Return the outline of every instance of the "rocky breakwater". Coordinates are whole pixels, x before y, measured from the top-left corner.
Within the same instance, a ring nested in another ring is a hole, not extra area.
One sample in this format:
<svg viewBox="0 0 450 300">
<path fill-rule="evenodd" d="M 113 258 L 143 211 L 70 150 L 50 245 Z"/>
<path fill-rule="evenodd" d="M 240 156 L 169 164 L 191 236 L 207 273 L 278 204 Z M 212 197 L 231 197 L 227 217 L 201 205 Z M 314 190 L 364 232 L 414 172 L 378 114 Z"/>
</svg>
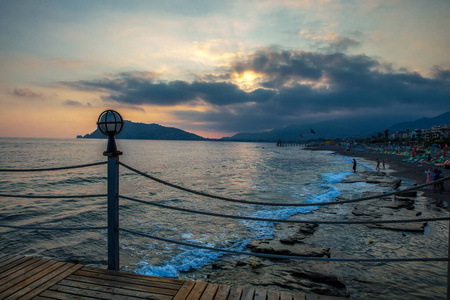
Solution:
<svg viewBox="0 0 450 300">
<path fill-rule="evenodd" d="M 333 296 L 348 297 L 349 293 L 344 283 L 335 276 L 306 267 L 302 260 L 270 259 L 254 257 L 237 259 L 226 259 L 212 265 L 206 281 L 210 282 L 243 286 L 251 286 L 277 290 L 297 291 L 309 294 L 317 294 Z M 309 257 L 330 257 L 330 248 L 317 247 L 307 241 L 314 234 L 319 225 L 315 224 L 298 224 L 280 223 L 276 225 L 277 232 L 273 238 L 252 241 L 247 246 L 251 252 L 280 255 L 287 255 Z"/>
<path fill-rule="evenodd" d="M 372 200 L 368 200 L 355 205 L 352 211 L 353 219 L 362 220 L 382 220 L 405 219 L 412 219 L 421 216 L 422 212 L 417 210 L 415 206 L 415 199 L 417 196 L 417 191 L 409 191 L 397 195 L 389 196 L 382 196 Z M 380 173 L 366 172 L 353 177 L 345 182 L 352 183 L 364 181 L 368 183 L 374 183 L 380 186 L 389 188 L 392 190 L 398 188 L 401 182 L 400 179 L 387 176 L 385 173 Z M 384 223 L 366 224 L 367 227 L 374 228 L 400 231 L 405 232 L 424 232 L 426 222 L 413 222 L 411 223 Z M 371 193 L 365 192 L 364 196 L 378 195 L 380 193 Z"/>
<path fill-rule="evenodd" d="M 278 290 L 298 291 L 308 294 L 314 294 L 343 297 L 349 297 L 350 293 L 342 277 L 332 274 L 336 266 L 332 267 L 326 262 L 322 263 L 293 259 L 274 259 L 242 256 L 238 258 L 226 257 L 216 263 L 196 271 L 194 276 L 206 274 L 206 281 L 214 283 L 243 286 L 250 286 Z M 421 215 L 415 206 L 416 192 L 395 196 L 383 196 L 372 200 L 335 206 L 324 206 L 309 214 L 308 218 L 314 220 L 326 219 L 331 220 L 376 220 L 399 219 L 412 219 Z M 289 223 L 279 223 L 274 225 L 276 230 L 272 238 L 252 241 L 246 246 L 251 251 L 257 253 L 311 257 L 333 257 L 333 249 L 322 245 L 331 244 L 330 240 L 321 240 L 319 247 L 317 242 L 320 238 L 316 233 L 325 225 Z M 401 180 L 382 173 L 372 172 L 362 172 L 350 177 L 344 183 L 350 183 L 364 182 L 374 184 L 389 190 L 395 189 L 400 186 Z M 364 227 L 368 230 L 391 230 L 417 232 L 423 232 L 426 223 L 387 223 L 385 224 L 373 224 L 357 225 Z M 342 227 L 328 227 L 326 229 L 328 236 L 342 235 Z M 352 274 L 351 265 L 340 265 L 339 274 Z M 354 195 L 341 195 L 334 200 L 338 201 L 354 198 Z M 291 218 L 305 218 L 305 215 L 296 215 Z M 381 193 L 362 193 L 363 196 Z M 354 235 L 353 239 L 363 239 Z M 347 257 L 355 256 L 350 252 Z M 359 231 L 351 233 L 357 235 Z"/>
</svg>

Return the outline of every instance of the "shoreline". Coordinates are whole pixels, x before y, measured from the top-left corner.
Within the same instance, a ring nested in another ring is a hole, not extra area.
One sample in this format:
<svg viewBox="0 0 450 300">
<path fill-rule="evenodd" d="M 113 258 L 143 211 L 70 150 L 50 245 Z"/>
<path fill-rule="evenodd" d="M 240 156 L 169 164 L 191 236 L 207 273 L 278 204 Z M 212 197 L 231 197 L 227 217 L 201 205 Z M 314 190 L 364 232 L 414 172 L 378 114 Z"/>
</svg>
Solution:
<svg viewBox="0 0 450 300">
<path fill-rule="evenodd" d="M 329 262 L 294 260 L 283 261 L 243 256 L 239 257 L 224 257 L 211 265 L 180 275 L 188 279 L 203 280 L 211 283 L 268 288 L 283 291 L 295 290 L 309 294 L 345 297 L 356 299 L 383 299 L 387 296 L 393 299 L 402 299 L 406 294 L 429 295 L 445 285 L 440 275 L 436 282 L 429 282 L 431 291 L 420 291 L 419 284 L 424 281 L 424 273 L 428 272 L 428 267 L 423 264 L 406 265 L 383 263 L 376 265 L 368 263 L 345 264 Z M 446 246 L 447 238 L 443 238 L 448 231 L 448 223 L 431 227 L 426 222 L 384 226 L 372 225 L 355 225 L 351 227 L 327 225 L 278 223 L 274 225 L 275 231 L 273 238 L 253 241 L 247 244 L 247 250 L 260 253 L 293 255 L 297 256 L 383 258 L 441 256 L 435 250 Z M 448 199 L 448 182 L 446 182 L 446 192 L 436 194 L 433 190 L 419 189 L 416 196 L 381 197 L 376 199 L 354 204 L 345 204 L 341 206 L 323 206 L 308 214 L 311 219 L 316 220 L 323 218 L 334 220 L 366 220 L 390 218 L 399 219 L 408 219 L 416 217 L 434 217 L 445 212 L 440 204 Z M 321 151 L 329 151 L 337 155 L 355 158 L 360 165 L 353 179 L 345 180 L 346 183 L 370 182 L 383 187 L 392 186 L 407 179 L 409 185 L 418 185 L 426 182 L 425 170 L 430 166 L 403 162 L 404 157 L 393 155 L 382 155 L 367 153 L 358 150 L 350 151 L 337 147 L 327 146 L 317 146 L 304 150 Z M 387 159 L 385 169 L 381 166 L 380 172 L 375 171 L 377 157 L 379 160 Z M 387 288 L 393 283 L 388 279 L 395 274 L 397 278 L 395 287 Z M 429 234 L 437 241 L 433 247 L 427 239 Z M 361 171 L 361 164 L 374 169 Z M 334 200 L 346 200 L 345 195 L 341 195 Z M 302 218 L 302 213 L 291 217 L 293 219 Z M 396 273 L 399 269 L 403 269 L 402 275 Z M 352 171 L 352 163 L 349 163 L 349 171 Z M 366 191 L 367 196 L 375 193 Z M 428 250 L 426 255 L 422 251 Z M 366 272 L 370 268 L 373 272 Z"/>
<path fill-rule="evenodd" d="M 426 172 L 430 167 L 433 171 L 436 167 L 432 165 L 423 164 L 415 162 L 406 162 L 402 160 L 406 157 L 393 154 L 384 154 L 370 153 L 365 150 L 356 150 L 354 149 L 348 150 L 342 147 L 336 146 L 312 146 L 304 149 L 314 151 L 331 151 L 338 155 L 354 158 L 361 158 L 371 163 L 370 165 L 375 170 L 377 157 L 380 161 L 384 160 L 386 161 L 385 170 L 380 163 L 380 172 L 384 172 L 388 175 L 401 179 L 407 179 L 413 182 L 415 182 L 414 185 L 418 185 L 426 183 Z M 450 181 L 446 181 L 444 184 L 444 192 L 434 192 L 432 187 L 429 189 L 424 188 L 420 189 L 424 197 L 434 199 L 436 205 L 442 208 L 446 208 L 450 212 L 450 208 L 447 201 L 450 199 Z M 440 169 L 443 173 L 444 177 L 450 175 L 450 169 Z M 352 171 L 352 165 L 349 163 L 349 171 Z M 356 173 L 358 173 L 358 165 L 357 167 Z"/>
</svg>

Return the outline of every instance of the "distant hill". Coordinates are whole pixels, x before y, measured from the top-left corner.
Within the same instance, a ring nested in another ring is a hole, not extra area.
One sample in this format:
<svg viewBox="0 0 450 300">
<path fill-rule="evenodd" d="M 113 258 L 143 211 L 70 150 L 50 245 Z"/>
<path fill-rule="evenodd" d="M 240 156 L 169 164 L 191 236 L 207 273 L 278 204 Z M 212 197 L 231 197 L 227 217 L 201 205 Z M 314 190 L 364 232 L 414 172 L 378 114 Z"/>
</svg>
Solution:
<svg viewBox="0 0 450 300">
<path fill-rule="evenodd" d="M 124 121 L 124 125 L 123 129 L 116 137 L 119 139 L 137 139 L 160 140 L 207 140 L 202 137 L 195 134 L 184 131 L 180 129 L 170 127 L 166 127 L 156 124 L 152 124 L 136 123 L 129 121 Z M 97 128 L 93 133 L 87 134 L 83 136 L 79 136 L 76 138 L 106 138 L 106 136 L 100 132 Z"/>
<path fill-rule="evenodd" d="M 391 133 L 399 131 L 404 131 L 408 129 L 425 129 L 430 128 L 437 125 L 446 125 L 444 124 L 450 125 L 450 112 L 447 112 L 433 118 L 422 118 L 415 121 L 409 122 L 404 122 L 396 124 L 389 128 L 389 130 Z"/>
<path fill-rule="evenodd" d="M 386 128 L 392 133 L 398 130 L 413 129 L 422 129 L 429 128 L 435 125 L 450 124 L 450 112 L 448 112 L 433 118 L 423 118 L 415 121 L 409 122 L 398 123 L 398 119 L 385 117 L 371 118 L 366 117 L 358 118 L 353 118 L 325 121 L 316 123 L 297 125 L 293 125 L 280 129 L 275 129 L 270 131 L 255 133 L 239 133 L 231 137 L 226 137 L 222 140 L 237 141 L 273 142 L 279 139 L 287 141 L 294 141 L 316 139 L 320 138 L 327 139 L 331 139 L 351 137 L 362 137 L 375 135 L 379 132 L 383 133 Z M 315 134 L 311 133 L 312 128 Z"/>
</svg>

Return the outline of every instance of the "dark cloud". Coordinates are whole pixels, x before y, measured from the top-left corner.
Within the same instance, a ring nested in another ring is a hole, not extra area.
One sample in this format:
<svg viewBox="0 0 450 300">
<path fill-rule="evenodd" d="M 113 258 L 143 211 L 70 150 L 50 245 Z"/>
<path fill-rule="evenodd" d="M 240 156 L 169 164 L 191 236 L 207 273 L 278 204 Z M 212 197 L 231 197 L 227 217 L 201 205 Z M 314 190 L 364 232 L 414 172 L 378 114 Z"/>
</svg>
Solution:
<svg viewBox="0 0 450 300">
<path fill-rule="evenodd" d="M 13 95 L 18 97 L 29 98 L 42 98 L 43 96 L 42 94 L 35 92 L 28 88 L 15 88 L 12 92 Z"/>
<path fill-rule="evenodd" d="M 137 106 L 147 104 L 171 106 L 202 101 L 214 106 L 214 110 L 198 112 L 188 111 L 173 111 L 180 119 L 206 125 L 210 129 L 225 131 L 258 131 L 281 127 L 294 123 L 317 121 L 333 118 L 337 116 L 357 114 L 369 115 L 382 114 L 391 116 L 400 115 L 414 117 L 437 115 L 450 109 L 449 96 L 450 98 L 449 70 L 437 67 L 433 69 L 434 76 L 430 78 L 402 69 L 395 70 L 392 65 L 386 65 L 375 59 L 364 55 L 348 55 L 340 53 L 329 54 L 291 50 L 263 49 L 232 63 L 230 68 L 221 74 L 210 76 L 206 75 L 197 77 L 204 79 L 192 82 L 182 81 L 159 81 L 156 74 L 136 72 L 121 73 L 92 81 L 65 82 L 64 85 L 74 88 L 101 91 L 107 93 L 103 100 Z M 259 74 L 259 88 L 249 93 L 230 81 L 234 74 L 243 74 L 249 71 Z M 352 42 L 342 40 L 343 44 Z"/>
<path fill-rule="evenodd" d="M 360 44 L 360 42 L 356 40 L 346 37 L 338 37 L 330 42 L 327 46 L 323 47 L 319 47 L 319 51 L 320 50 L 326 53 L 346 53 L 350 47 L 351 48 L 358 47 Z"/>
<path fill-rule="evenodd" d="M 433 71 L 434 77 L 441 80 L 450 81 L 450 68 L 446 68 L 438 66 L 434 66 L 433 69 Z"/>
</svg>

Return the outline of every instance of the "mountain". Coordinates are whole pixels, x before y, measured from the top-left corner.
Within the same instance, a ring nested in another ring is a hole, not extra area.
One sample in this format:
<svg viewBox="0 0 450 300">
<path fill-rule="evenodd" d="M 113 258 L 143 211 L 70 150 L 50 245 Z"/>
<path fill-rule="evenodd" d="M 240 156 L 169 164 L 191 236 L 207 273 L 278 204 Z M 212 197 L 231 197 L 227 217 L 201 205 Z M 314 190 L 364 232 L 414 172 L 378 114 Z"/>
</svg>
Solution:
<svg viewBox="0 0 450 300">
<path fill-rule="evenodd" d="M 287 141 L 287 140 L 294 141 L 316 139 L 320 138 L 327 139 L 331 139 L 351 137 L 362 137 L 375 135 L 379 132 L 384 133 L 384 129 L 389 129 L 390 134 L 398 130 L 413 129 L 421 129 L 430 128 L 435 125 L 450 124 L 450 112 L 448 112 L 433 118 L 423 118 L 415 121 L 398 123 L 398 119 L 391 117 L 389 118 L 385 117 L 371 118 L 367 117 L 342 119 L 336 120 L 324 121 L 316 123 L 291 125 L 281 129 L 275 129 L 270 131 L 255 133 L 239 133 L 231 137 L 222 138 L 223 140 L 238 141 L 273 142 L 279 139 Z M 312 128 L 315 134 L 311 133 Z"/>
<path fill-rule="evenodd" d="M 389 128 L 389 131 L 392 133 L 399 131 L 404 131 L 408 129 L 425 129 L 430 128 L 437 125 L 443 125 L 445 124 L 450 125 L 450 112 L 447 112 L 433 118 L 422 118 L 415 121 L 398 123 Z"/>
<path fill-rule="evenodd" d="M 160 140 L 207 140 L 202 137 L 195 134 L 184 131 L 180 129 L 170 127 L 166 127 L 156 124 L 152 124 L 136 123 L 129 121 L 124 121 L 123 129 L 116 137 L 119 139 L 137 139 Z M 98 128 L 94 132 L 81 136 L 76 137 L 78 138 L 107 138 L 104 134 L 100 132 Z"/>
</svg>

